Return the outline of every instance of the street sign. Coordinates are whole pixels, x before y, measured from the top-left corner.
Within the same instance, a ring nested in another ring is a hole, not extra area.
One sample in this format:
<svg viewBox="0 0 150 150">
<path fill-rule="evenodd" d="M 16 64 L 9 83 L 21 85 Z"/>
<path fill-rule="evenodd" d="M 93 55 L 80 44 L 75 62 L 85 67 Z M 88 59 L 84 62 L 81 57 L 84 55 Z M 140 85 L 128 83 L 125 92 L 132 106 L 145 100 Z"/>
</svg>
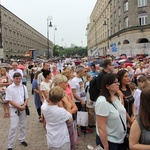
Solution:
<svg viewBox="0 0 150 150">
<path fill-rule="evenodd" d="M 117 50 L 116 43 L 112 43 L 111 46 L 112 52 L 117 52 Z"/>
</svg>

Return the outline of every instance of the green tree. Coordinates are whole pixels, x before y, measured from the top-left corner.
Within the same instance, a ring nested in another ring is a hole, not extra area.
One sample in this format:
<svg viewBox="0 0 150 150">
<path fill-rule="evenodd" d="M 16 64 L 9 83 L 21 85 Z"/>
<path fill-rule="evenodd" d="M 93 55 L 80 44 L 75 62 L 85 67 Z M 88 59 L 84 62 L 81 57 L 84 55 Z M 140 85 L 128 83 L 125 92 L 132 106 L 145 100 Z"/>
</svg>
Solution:
<svg viewBox="0 0 150 150">
<path fill-rule="evenodd" d="M 59 56 L 59 46 L 58 45 L 54 45 L 53 48 L 53 56 Z"/>
</svg>

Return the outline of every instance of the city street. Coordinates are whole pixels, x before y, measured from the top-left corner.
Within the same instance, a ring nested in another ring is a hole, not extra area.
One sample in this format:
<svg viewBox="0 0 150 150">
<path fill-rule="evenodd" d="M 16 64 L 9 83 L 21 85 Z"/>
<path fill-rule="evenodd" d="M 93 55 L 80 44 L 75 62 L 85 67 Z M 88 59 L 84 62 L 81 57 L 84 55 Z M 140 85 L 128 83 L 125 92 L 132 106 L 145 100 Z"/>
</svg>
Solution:
<svg viewBox="0 0 150 150">
<path fill-rule="evenodd" d="M 46 150 L 48 149 L 47 146 L 45 133 L 44 129 L 43 124 L 38 121 L 38 118 L 36 110 L 34 105 L 33 96 L 31 93 L 31 85 L 29 81 L 28 80 L 28 85 L 27 85 L 29 93 L 29 106 L 31 113 L 31 114 L 27 119 L 27 131 L 26 142 L 28 143 L 28 147 L 23 147 L 19 142 L 17 139 L 18 136 L 16 136 L 16 141 L 15 148 L 12 150 Z M 8 118 L 3 118 L 3 111 L 1 103 L 0 106 L 0 115 L 1 113 L 0 120 L 0 150 L 6 150 L 7 148 L 7 138 L 9 130 L 10 123 L 10 119 Z M 87 133 L 85 137 L 83 133 L 80 133 L 79 139 L 78 150 L 87 150 L 87 145 L 90 144 L 94 146 L 95 146 L 95 127 L 93 133 Z"/>
</svg>

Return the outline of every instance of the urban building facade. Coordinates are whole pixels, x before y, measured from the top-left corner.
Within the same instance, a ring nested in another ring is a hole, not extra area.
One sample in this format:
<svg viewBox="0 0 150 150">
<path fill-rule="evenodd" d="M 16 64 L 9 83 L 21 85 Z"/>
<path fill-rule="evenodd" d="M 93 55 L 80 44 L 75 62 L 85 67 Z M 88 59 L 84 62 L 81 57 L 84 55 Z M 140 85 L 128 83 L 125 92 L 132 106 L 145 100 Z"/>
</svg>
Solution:
<svg viewBox="0 0 150 150">
<path fill-rule="evenodd" d="M 0 6 L 0 16 L 1 18 L 0 23 L 1 21 L 0 26 L 1 45 L 0 52 L 0 58 L 8 57 L 9 58 L 18 57 L 22 57 L 27 56 L 29 50 L 36 50 L 36 53 L 37 57 L 47 58 L 48 54 L 51 58 L 53 54 L 52 51 L 53 43 L 44 36 L 29 25 L 11 12 L 7 9 L 1 5 Z"/>
<path fill-rule="evenodd" d="M 90 23 L 88 24 L 87 31 L 88 56 L 101 55 L 112 54 L 116 56 L 120 55 L 121 54 L 133 55 L 140 54 L 150 54 L 149 49 L 150 51 L 150 42 L 149 44 L 150 38 L 150 1 L 148 0 L 97 0 L 96 4 L 94 8 L 90 17 Z"/>
</svg>

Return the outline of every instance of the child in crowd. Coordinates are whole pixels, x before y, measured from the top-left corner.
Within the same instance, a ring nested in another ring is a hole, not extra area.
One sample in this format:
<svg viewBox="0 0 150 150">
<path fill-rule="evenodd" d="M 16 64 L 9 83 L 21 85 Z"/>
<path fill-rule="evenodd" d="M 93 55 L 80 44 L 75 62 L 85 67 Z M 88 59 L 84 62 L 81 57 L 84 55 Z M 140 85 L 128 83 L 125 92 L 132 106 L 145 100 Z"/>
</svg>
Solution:
<svg viewBox="0 0 150 150">
<path fill-rule="evenodd" d="M 44 102 L 41 108 L 46 121 L 46 128 L 47 132 L 46 136 L 47 138 L 47 142 L 49 150 L 70 150 L 70 142 L 69 133 L 67 128 L 66 121 L 68 121 L 72 120 L 72 115 L 66 110 L 57 106 L 58 102 L 60 102 L 65 95 L 65 94 L 62 88 L 57 86 L 55 87 L 50 89 L 49 94 L 49 98 L 45 101 Z"/>
</svg>

